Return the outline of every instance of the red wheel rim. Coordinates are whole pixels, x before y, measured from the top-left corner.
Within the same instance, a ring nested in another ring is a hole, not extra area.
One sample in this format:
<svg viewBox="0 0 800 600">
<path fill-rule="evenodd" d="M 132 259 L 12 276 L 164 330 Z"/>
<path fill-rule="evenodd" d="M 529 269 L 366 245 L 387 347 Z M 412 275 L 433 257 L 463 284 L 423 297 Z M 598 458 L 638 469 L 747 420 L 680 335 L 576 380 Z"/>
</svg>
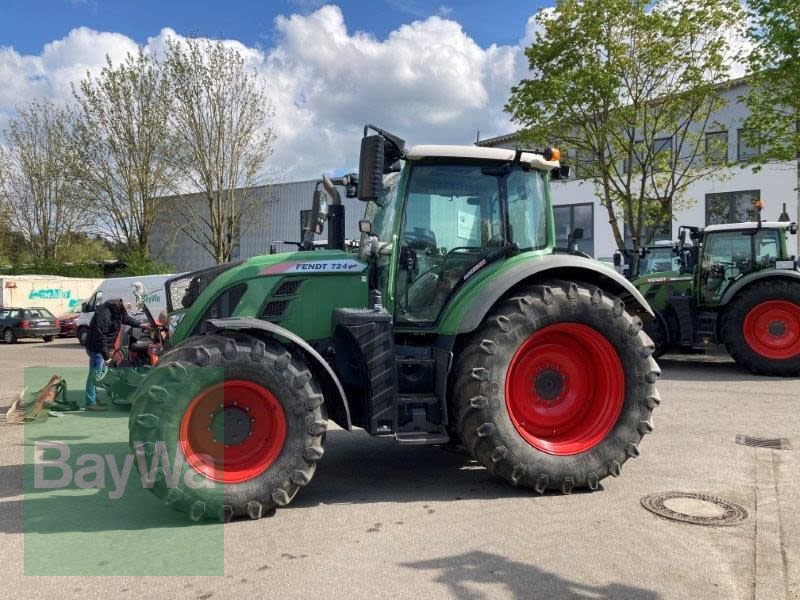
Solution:
<svg viewBox="0 0 800 600">
<path fill-rule="evenodd" d="M 576 323 L 560 323 L 544 327 L 527 338 L 513 356 L 507 374 L 505 387 L 506 403 L 513 424 L 522 437 L 534 448 L 553 455 L 573 455 L 590 450 L 605 438 L 617 422 L 624 402 L 625 382 L 622 364 L 613 346 L 604 336 L 591 327 Z"/>
<path fill-rule="evenodd" d="M 800 306 L 791 302 L 783 300 L 771 300 L 759 304 L 750 310 L 746 316 L 743 325 L 743 333 L 745 340 L 750 348 L 759 355 L 772 359 L 785 359 L 792 358 L 800 354 Z"/>
<path fill-rule="evenodd" d="M 240 483 L 256 477 L 262 473 L 276 460 L 283 446 L 286 435 L 286 421 L 282 407 L 273 394 L 262 386 L 248 380 L 230 380 L 205 389 L 192 400 L 183 417 L 180 429 L 180 443 L 184 456 L 193 468 L 210 480 L 225 483 Z"/>
</svg>

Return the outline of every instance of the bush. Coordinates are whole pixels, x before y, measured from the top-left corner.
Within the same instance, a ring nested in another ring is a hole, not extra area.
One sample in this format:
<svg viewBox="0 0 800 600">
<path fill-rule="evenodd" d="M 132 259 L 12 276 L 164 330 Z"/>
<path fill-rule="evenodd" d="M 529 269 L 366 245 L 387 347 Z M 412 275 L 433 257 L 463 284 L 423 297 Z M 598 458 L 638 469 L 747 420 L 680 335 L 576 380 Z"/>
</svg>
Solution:
<svg viewBox="0 0 800 600">
<path fill-rule="evenodd" d="M 114 276 L 134 276 L 155 274 L 172 273 L 173 267 L 162 260 L 156 259 L 137 251 L 131 251 L 122 256 L 121 260 L 127 266 L 118 274 Z"/>
</svg>

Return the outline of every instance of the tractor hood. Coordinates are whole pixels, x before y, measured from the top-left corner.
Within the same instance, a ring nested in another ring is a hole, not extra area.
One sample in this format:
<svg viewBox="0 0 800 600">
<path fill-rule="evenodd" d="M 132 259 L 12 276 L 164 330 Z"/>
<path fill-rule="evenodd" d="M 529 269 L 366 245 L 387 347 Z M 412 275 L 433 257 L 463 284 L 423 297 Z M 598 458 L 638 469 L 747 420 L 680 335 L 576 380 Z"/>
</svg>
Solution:
<svg viewBox="0 0 800 600">
<path fill-rule="evenodd" d="M 309 340 L 325 337 L 330 334 L 331 311 L 336 307 L 364 308 L 367 304 L 368 298 L 366 269 L 368 265 L 352 254 L 339 250 L 304 251 L 258 256 L 245 261 L 220 265 L 171 279 L 166 284 L 169 301 L 169 322 L 171 342 L 178 343 L 187 336 L 205 332 L 205 324 L 209 319 L 236 317 L 260 318 L 279 325 Z"/>
</svg>

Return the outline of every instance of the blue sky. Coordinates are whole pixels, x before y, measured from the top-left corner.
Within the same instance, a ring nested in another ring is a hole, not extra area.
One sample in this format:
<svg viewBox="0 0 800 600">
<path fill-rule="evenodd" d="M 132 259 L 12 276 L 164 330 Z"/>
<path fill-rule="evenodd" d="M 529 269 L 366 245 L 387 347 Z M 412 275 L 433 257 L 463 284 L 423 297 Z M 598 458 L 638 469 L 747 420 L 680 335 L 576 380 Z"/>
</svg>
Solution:
<svg viewBox="0 0 800 600">
<path fill-rule="evenodd" d="M 190 35 L 223 38 L 237 49 L 263 82 L 275 115 L 270 127 L 277 136 L 271 165 L 286 179 L 302 179 L 355 168 L 363 123 L 373 123 L 403 136 L 410 143 L 473 143 L 479 130 L 483 138 L 507 133 L 516 127 L 503 110 L 511 87 L 528 75 L 524 47 L 538 3 L 507 0 L 360 0 L 338 0 L 326 5 L 316 0 L 279 0 L 263 2 L 252 0 L 0 0 L 0 131 L 6 127 L 18 107 L 43 96 L 63 105 L 73 103 L 72 87 L 89 73 L 98 74 L 108 56 L 115 64 L 140 47 L 158 54 L 167 39 Z"/>
<path fill-rule="evenodd" d="M 275 36 L 274 19 L 279 14 L 308 13 L 325 4 L 316 0 L 113 0 L 4 0 L 0 12 L 0 46 L 12 46 L 22 54 L 36 54 L 46 42 L 64 37 L 72 29 L 83 25 L 96 30 L 119 32 L 141 43 L 155 35 L 164 27 L 170 27 L 182 35 L 194 34 L 236 39 L 249 46 L 271 46 Z M 481 46 L 514 44 L 522 37 L 528 17 L 546 3 L 514 0 L 451 0 L 442 2 L 418 0 L 340 0 L 333 2 L 341 8 L 349 29 L 369 32 L 381 39 L 404 23 L 434 15 L 440 15 L 459 22 L 466 33 Z"/>
</svg>

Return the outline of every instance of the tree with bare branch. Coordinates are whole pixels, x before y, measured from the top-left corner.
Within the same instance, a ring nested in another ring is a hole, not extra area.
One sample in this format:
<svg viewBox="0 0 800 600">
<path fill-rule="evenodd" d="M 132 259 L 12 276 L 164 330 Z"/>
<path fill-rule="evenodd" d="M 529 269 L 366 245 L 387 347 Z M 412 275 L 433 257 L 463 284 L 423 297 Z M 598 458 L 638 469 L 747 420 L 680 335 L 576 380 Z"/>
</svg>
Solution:
<svg viewBox="0 0 800 600">
<path fill-rule="evenodd" d="M 172 133 L 177 137 L 176 163 L 180 171 L 183 188 L 175 203 L 174 214 L 180 216 L 180 230 L 209 253 L 217 263 L 227 262 L 241 237 L 256 219 L 256 214 L 263 209 L 264 197 L 255 188 L 268 182 L 266 163 L 273 150 L 275 138 L 272 128 L 273 108 L 255 71 L 247 68 L 239 52 L 219 41 L 193 38 L 182 41 L 168 40 L 165 62 L 174 93 L 174 105 L 170 120 Z"/>
<path fill-rule="evenodd" d="M 4 133 L 4 143 L 0 145 L 0 197 L 11 228 L 22 236 L 30 253 L 35 259 L 45 261 L 59 261 L 67 258 L 76 233 L 86 231 L 88 202 L 75 176 L 78 166 L 78 157 L 73 142 L 73 116 L 69 110 L 58 106 L 48 100 L 33 101 L 28 107 L 17 108 L 17 114 Z"/>
<path fill-rule="evenodd" d="M 168 119 L 172 98 L 170 83 L 163 66 L 156 57 L 140 49 L 136 55 L 128 54 L 124 61 L 115 66 L 107 56 L 107 64 L 96 78 L 89 74 L 72 90 L 80 110 L 76 129 L 77 143 L 80 159 L 80 177 L 88 193 L 95 201 L 95 221 L 101 233 L 126 249 L 145 257 L 149 255 L 149 238 L 157 219 L 160 198 L 172 189 L 176 175 L 173 161 L 175 140 L 168 132 Z"/>
</svg>

